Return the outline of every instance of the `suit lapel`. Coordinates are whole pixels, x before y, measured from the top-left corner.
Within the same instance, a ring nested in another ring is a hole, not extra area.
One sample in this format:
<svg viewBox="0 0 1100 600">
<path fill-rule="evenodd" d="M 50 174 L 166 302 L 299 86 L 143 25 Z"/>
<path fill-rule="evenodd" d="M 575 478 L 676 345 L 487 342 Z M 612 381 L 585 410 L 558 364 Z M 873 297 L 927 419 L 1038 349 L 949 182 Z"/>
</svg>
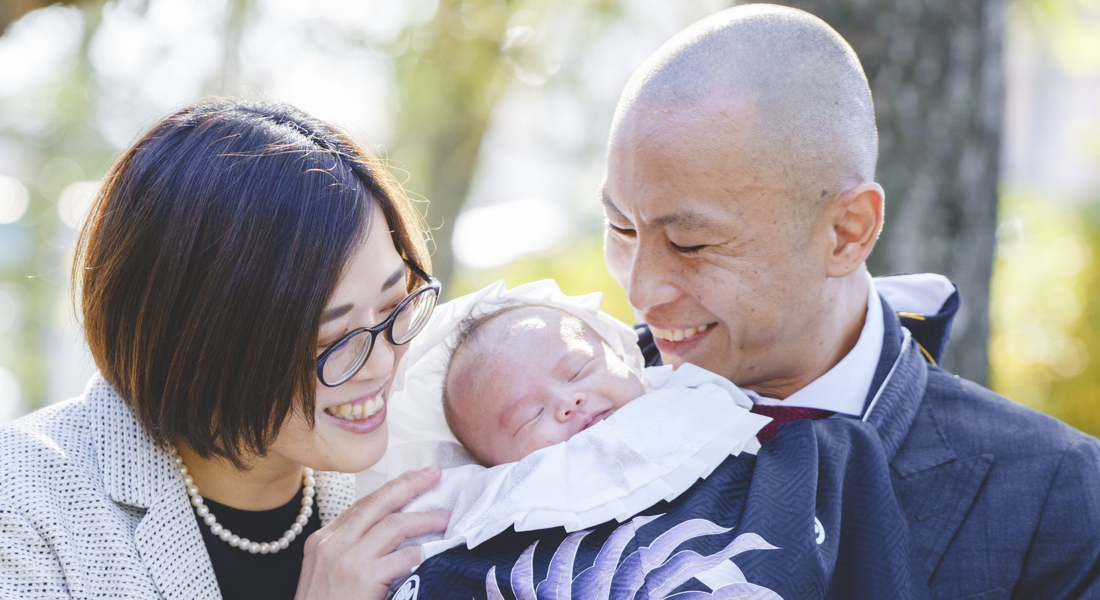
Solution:
<svg viewBox="0 0 1100 600">
<path fill-rule="evenodd" d="M 221 596 L 206 548 L 181 481 L 179 488 L 162 495 L 151 504 L 146 515 L 135 530 L 135 542 L 143 562 L 162 595 L 168 600 L 182 600 L 197 599 L 220 600 Z"/>
<path fill-rule="evenodd" d="M 895 371 L 886 381 L 880 397 L 866 417 L 878 429 L 893 472 L 896 495 L 910 525 L 914 561 L 930 579 L 973 503 L 993 463 L 992 455 L 958 456 L 949 443 L 938 422 L 934 404 L 929 397 L 929 368 L 901 326 L 896 316 L 884 301 L 886 341 L 884 349 L 891 347 L 890 336 L 902 338 Z M 892 360 L 885 351 L 880 362 Z"/>
<path fill-rule="evenodd" d="M 158 589 L 165 598 L 176 600 L 204 599 L 220 600 L 221 594 L 183 483 L 168 452 L 157 446 L 145 432 L 127 405 L 102 378 L 97 376 L 89 385 L 107 388 L 92 396 L 99 398 L 90 424 L 97 451 L 97 459 L 105 490 L 114 502 L 145 510 L 145 515 L 135 528 L 135 544 L 142 561 Z"/>
</svg>

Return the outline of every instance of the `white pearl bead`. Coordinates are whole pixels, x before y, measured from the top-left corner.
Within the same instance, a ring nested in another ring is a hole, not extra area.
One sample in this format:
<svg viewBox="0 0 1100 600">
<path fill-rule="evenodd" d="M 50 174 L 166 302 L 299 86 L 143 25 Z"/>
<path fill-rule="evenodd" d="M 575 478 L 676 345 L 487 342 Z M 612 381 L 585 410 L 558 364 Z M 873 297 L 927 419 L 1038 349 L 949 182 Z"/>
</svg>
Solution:
<svg viewBox="0 0 1100 600">
<path fill-rule="evenodd" d="M 315 488 L 314 469 L 303 467 L 302 509 L 290 528 L 276 541 L 260 543 L 235 535 L 216 521 L 216 518 L 205 504 L 192 476 L 188 475 L 188 469 L 174 448 L 170 448 L 171 456 L 183 480 L 191 503 L 195 508 L 196 513 L 210 529 L 212 534 L 233 547 L 237 547 L 254 554 L 276 553 L 288 547 L 303 531 L 303 526 L 307 524 L 310 516 L 312 516 L 316 493 Z"/>
</svg>

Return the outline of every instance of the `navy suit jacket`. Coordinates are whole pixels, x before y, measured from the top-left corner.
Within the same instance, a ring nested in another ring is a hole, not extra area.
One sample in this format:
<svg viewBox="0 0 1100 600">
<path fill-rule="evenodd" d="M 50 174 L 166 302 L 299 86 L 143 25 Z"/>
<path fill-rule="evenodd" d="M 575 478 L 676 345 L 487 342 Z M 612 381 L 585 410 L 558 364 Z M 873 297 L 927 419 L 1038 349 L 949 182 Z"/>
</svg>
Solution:
<svg viewBox="0 0 1100 600">
<path fill-rule="evenodd" d="M 906 361 L 906 367 L 890 373 L 905 341 L 900 320 L 883 299 L 884 343 L 868 402 L 890 374 L 890 381 L 867 420 L 878 428 L 889 462 L 895 495 L 909 525 L 911 568 L 919 580 L 926 581 L 932 598 L 962 600 L 1100 598 L 1100 441 L 1052 418 L 1018 404 L 928 363 Z M 937 359 L 946 341 L 913 332 L 929 359 Z M 649 363 L 659 360 L 648 331 L 641 329 L 640 343 Z M 935 334 L 947 337 L 950 317 Z"/>
</svg>

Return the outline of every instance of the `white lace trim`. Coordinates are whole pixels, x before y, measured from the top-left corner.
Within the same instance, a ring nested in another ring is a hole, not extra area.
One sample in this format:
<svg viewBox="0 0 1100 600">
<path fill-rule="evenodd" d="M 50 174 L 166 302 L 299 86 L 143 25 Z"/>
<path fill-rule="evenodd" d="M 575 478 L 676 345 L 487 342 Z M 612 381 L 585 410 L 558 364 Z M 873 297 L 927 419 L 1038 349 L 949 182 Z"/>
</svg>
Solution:
<svg viewBox="0 0 1100 600">
<path fill-rule="evenodd" d="M 533 453 L 520 461 L 487 469 L 472 464 L 446 469 L 442 485 L 414 501 L 403 510 L 413 511 L 447 507 L 453 511 L 448 529 L 442 539 L 420 541 L 425 559 L 463 543 L 472 548 L 515 525 L 517 532 L 563 526 L 568 532 L 588 528 L 614 519 L 622 522 L 662 500 L 672 500 L 710 473 L 729 456 L 745 452 L 754 454 L 760 448 L 755 435 L 771 419 L 748 412 L 752 402 L 725 379 L 690 364 L 674 371 L 668 366 L 645 370 L 653 391 L 627 405 L 606 420 L 562 443 Z"/>
</svg>

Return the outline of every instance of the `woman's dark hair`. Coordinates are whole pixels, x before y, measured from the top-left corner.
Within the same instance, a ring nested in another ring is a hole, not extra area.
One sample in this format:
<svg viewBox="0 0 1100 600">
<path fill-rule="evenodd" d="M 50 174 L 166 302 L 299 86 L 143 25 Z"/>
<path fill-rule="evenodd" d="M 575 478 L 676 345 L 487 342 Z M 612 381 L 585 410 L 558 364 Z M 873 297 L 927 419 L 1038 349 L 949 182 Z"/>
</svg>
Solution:
<svg viewBox="0 0 1100 600">
<path fill-rule="evenodd" d="M 322 311 L 338 283 L 346 262 L 367 234 L 390 234 L 400 256 L 429 273 L 430 269 L 418 212 L 380 163 L 335 128 L 288 105 L 216 99 L 191 105 L 157 124 L 121 156 L 107 176 L 80 237 L 74 265 L 74 290 L 80 290 L 84 329 L 97 367 L 157 442 L 185 441 L 201 457 L 221 456 L 242 468 L 247 454 L 263 455 L 292 410 L 301 410 L 313 424 L 316 377 L 316 344 Z M 371 227 L 372 206 L 379 206 L 387 222 Z M 410 273 L 408 287 L 416 285 Z"/>
</svg>

